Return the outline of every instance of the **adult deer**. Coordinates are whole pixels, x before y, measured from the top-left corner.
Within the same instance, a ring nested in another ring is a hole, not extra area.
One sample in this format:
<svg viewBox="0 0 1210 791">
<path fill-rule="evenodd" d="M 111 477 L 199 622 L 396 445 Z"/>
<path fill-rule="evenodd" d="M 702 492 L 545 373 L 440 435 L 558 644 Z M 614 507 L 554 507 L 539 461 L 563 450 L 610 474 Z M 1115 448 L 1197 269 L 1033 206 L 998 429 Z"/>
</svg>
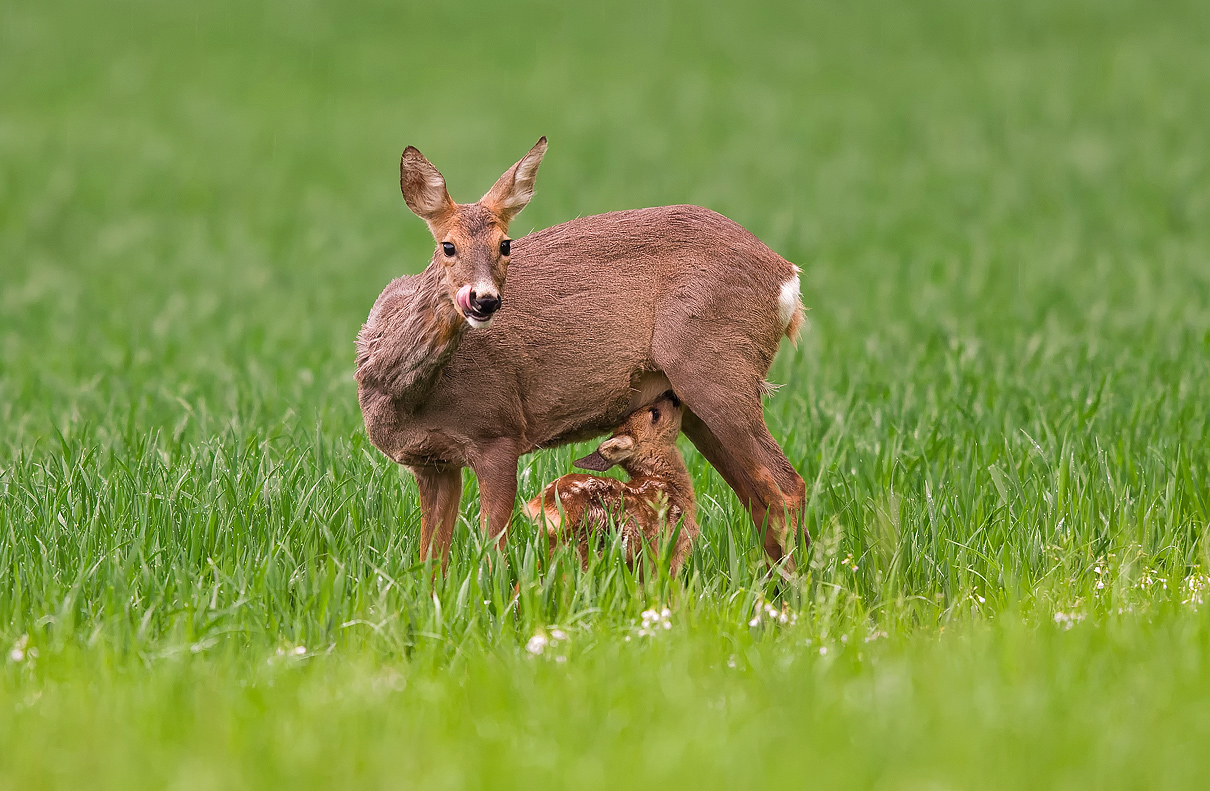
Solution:
<svg viewBox="0 0 1210 791">
<path fill-rule="evenodd" d="M 369 439 L 387 456 L 415 473 L 421 499 L 421 547 L 447 561 L 462 488 L 461 469 L 469 465 L 478 477 L 484 526 L 502 545 L 515 508 L 518 458 L 524 453 L 608 433 L 631 412 L 672 389 L 685 405 L 682 430 L 737 494 L 752 516 L 770 560 L 792 566 L 791 549 L 805 502 L 805 485 L 765 426 L 761 399 L 766 375 L 783 336 L 793 338 L 802 322 L 798 270 L 733 221 L 699 206 L 675 206 L 616 212 L 578 219 L 512 241 L 508 223 L 528 204 L 547 143 L 544 137 L 475 204 L 454 204 L 439 171 L 412 146 L 403 151 L 400 187 L 408 207 L 426 222 L 437 244 L 431 262 L 420 275 L 393 280 L 377 299 L 357 339 L 356 380 Z"/>
</svg>

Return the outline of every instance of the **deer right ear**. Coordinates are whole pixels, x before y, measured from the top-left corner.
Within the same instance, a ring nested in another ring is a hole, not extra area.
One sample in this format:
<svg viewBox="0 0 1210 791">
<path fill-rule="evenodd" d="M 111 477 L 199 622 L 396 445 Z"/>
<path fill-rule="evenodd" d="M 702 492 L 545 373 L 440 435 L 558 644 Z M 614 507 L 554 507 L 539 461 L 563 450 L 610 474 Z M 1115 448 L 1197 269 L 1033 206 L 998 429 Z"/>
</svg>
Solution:
<svg viewBox="0 0 1210 791">
<path fill-rule="evenodd" d="M 526 206 L 533 196 L 537 172 L 547 148 L 547 141 L 544 135 L 526 155 L 511 168 L 502 175 L 480 202 L 507 224 Z"/>
<path fill-rule="evenodd" d="M 405 202 L 412 211 L 427 222 L 431 229 L 442 216 L 456 208 L 454 203 L 448 193 L 444 179 L 438 170 L 415 147 L 409 146 L 403 152 L 400 168 L 400 185 Z"/>
<path fill-rule="evenodd" d="M 577 468 L 602 472 L 606 471 L 612 467 L 613 463 L 604 458 L 598 450 L 573 462 L 573 466 Z"/>
</svg>

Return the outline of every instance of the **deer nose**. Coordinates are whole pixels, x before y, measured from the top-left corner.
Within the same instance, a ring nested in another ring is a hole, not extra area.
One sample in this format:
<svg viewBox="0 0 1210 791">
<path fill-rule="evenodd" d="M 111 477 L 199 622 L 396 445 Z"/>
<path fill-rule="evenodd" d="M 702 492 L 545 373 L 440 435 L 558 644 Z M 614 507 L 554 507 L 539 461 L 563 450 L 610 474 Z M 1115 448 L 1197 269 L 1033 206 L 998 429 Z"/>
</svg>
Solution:
<svg viewBox="0 0 1210 791">
<path fill-rule="evenodd" d="M 495 313 L 501 306 L 501 299 L 497 294 L 491 293 L 479 294 L 472 290 L 469 296 L 469 299 L 473 312 L 480 316 L 489 316 Z"/>
</svg>

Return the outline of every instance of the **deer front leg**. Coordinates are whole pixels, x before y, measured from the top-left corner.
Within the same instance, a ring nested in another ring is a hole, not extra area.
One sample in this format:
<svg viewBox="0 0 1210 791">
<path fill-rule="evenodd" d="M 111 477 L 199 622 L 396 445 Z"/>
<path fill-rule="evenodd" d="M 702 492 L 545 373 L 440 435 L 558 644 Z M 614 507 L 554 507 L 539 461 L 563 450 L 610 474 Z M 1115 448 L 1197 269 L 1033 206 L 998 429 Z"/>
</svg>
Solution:
<svg viewBox="0 0 1210 791">
<path fill-rule="evenodd" d="M 419 488 L 421 515 L 421 549 L 422 559 L 439 556 L 443 570 L 447 565 L 451 544 L 453 528 L 456 520 L 462 489 L 461 467 L 411 467 Z"/>
<path fill-rule="evenodd" d="M 508 441 L 499 441 L 486 447 L 473 462 L 472 467 L 479 481 L 481 513 L 481 523 L 488 537 L 497 542 L 497 548 L 503 550 L 514 511 L 517 489 L 517 466 L 520 454 L 515 443 Z"/>
</svg>

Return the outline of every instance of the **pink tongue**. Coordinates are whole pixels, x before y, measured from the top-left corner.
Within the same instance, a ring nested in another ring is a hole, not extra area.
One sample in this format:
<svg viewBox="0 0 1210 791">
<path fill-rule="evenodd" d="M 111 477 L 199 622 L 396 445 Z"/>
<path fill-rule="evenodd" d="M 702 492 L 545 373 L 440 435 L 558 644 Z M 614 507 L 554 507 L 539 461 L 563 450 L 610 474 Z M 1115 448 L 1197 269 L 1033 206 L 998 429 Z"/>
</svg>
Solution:
<svg viewBox="0 0 1210 791">
<path fill-rule="evenodd" d="M 464 313 L 469 312 L 471 308 L 470 301 L 471 285 L 465 285 L 456 292 L 455 301 Z"/>
</svg>

